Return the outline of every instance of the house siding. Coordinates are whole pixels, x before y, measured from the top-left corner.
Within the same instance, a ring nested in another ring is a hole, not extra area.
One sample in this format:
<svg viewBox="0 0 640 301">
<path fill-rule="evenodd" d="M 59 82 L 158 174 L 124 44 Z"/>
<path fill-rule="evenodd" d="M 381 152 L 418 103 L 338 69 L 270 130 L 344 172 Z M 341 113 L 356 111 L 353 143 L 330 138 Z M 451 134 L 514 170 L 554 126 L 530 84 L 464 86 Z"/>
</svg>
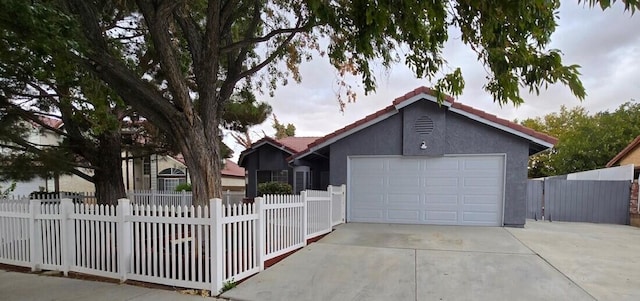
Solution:
<svg viewBox="0 0 640 301">
<path fill-rule="evenodd" d="M 506 154 L 506 162 L 504 220 L 505 226 L 513 226 L 520 227 L 524 225 L 526 212 L 526 185 L 528 152 L 529 144 L 527 140 L 491 127 L 457 114 L 448 112 L 446 107 L 441 107 L 429 101 L 419 101 L 400 110 L 398 114 L 346 137 L 330 145 L 330 184 L 337 185 L 347 183 L 348 161 L 348 156 L 367 155 L 391 155 L 436 156 L 447 154 Z M 415 133 L 414 125 L 417 118 L 427 115 L 434 121 L 434 131 L 426 136 Z M 428 146 L 427 150 L 420 150 L 420 143 L 426 139 Z"/>
<path fill-rule="evenodd" d="M 282 150 L 269 145 L 263 145 L 255 150 L 254 152 L 245 156 L 243 166 L 248 172 L 247 178 L 246 195 L 247 197 L 252 198 L 257 196 L 257 170 L 288 170 L 289 183 L 292 183 L 293 172 L 286 160 L 291 154 Z"/>
<path fill-rule="evenodd" d="M 617 165 L 621 165 L 619 166 L 630 164 L 634 164 L 634 166 L 640 165 L 640 147 L 636 147 L 636 148 L 630 151 L 627 155 L 620 159 Z"/>
</svg>

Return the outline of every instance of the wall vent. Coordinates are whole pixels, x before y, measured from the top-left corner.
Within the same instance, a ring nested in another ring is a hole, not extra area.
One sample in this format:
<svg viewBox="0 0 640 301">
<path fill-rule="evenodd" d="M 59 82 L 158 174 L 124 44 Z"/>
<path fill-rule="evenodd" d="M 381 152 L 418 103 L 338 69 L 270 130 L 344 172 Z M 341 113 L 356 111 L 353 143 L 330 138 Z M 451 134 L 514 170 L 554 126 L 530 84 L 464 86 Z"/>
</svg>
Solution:
<svg viewBox="0 0 640 301">
<path fill-rule="evenodd" d="M 421 116 L 423 117 L 418 118 L 415 123 L 415 129 L 418 134 L 420 134 L 427 135 L 432 133 L 434 128 L 434 123 L 430 117 L 426 116 Z"/>
</svg>

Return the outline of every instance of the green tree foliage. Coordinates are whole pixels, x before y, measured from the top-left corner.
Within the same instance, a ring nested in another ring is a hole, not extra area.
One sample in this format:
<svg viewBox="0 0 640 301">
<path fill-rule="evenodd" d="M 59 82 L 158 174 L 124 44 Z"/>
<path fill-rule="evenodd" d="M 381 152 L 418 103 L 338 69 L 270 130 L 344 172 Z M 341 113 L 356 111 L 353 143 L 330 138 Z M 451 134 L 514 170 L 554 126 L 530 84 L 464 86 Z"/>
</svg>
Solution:
<svg viewBox="0 0 640 301">
<path fill-rule="evenodd" d="M 16 183 L 14 182 L 12 182 L 9 186 L 5 188 L 0 185 L 0 198 L 5 198 L 11 194 L 15 189 L 16 187 Z"/>
<path fill-rule="evenodd" d="M 570 109 L 562 106 L 560 112 L 522 121 L 521 124 L 538 131 L 543 132 L 558 138 L 559 142 L 552 150 L 531 156 L 529 163 L 529 178 L 558 175 L 587 170 L 602 168 L 619 152 L 635 138 L 640 134 L 640 104 L 633 102 L 627 102 L 619 106 L 614 112 L 604 111 L 591 115 L 582 107 L 577 107 Z"/>
<path fill-rule="evenodd" d="M 425 1 L 417 0 L 345 1 L 301 0 L 193 1 L 160 0 L 118 1 L 72 0 L 38 1 L 2 0 L 0 10 L 19 24 L 34 24 L 63 47 L 59 53 L 77 64 L 88 68 L 129 105 L 175 141 L 191 172 L 196 203 L 204 204 L 209 198 L 221 196 L 219 173 L 221 168 L 219 134 L 223 110 L 233 94 L 243 87 L 253 91 L 271 91 L 291 78 L 300 82 L 299 66 L 304 61 L 310 60 L 314 51 L 327 55 L 341 76 L 359 75 L 366 92 L 374 91 L 377 84 L 372 64 L 388 67 L 403 61 L 417 76 L 433 81 L 440 97 L 445 93 L 455 96 L 462 92 L 464 82 L 460 68 L 450 68 L 442 54 L 443 47 L 449 38 L 447 29 L 452 25 L 460 28 L 462 41 L 475 51 L 488 71 L 486 88 L 498 103 L 523 103 L 518 89 L 525 87 L 536 93 L 550 83 L 564 83 L 580 99 L 585 95 L 576 65 L 564 65 L 560 51 L 546 48 L 555 29 L 560 0 L 504 1 Z M 626 7 L 632 11 L 639 7 L 638 0 L 624 0 Z M 353 100 L 353 92 L 343 80 L 341 86 L 346 87 L 346 101 Z M 589 1 L 590 5 L 610 6 L 611 1 Z M 33 15 L 33 11 L 48 11 L 41 15 Z"/>
<path fill-rule="evenodd" d="M 249 131 L 252 126 L 258 125 L 264 122 L 272 112 L 271 106 L 267 103 L 257 101 L 254 93 L 245 88 L 231 97 L 230 101 L 225 104 L 225 108 L 222 114 L 223 126 L 227 129 L 233 131 L 231 134 L 235 141 L 243 147 L 248 148 L 251 146 L 252 142 L 251 136 Z"/>
<path fill-rule="evenodd" d="M 273 114 L 273 122 L 272 126 L 276 131 L 275 135 L 276 139 L 281 139 L 287 137 L 294 137 L 296 128 L 293 124 L 289 123 L 285 125 L 280 123 L 275 114 Z"/>
</svg>

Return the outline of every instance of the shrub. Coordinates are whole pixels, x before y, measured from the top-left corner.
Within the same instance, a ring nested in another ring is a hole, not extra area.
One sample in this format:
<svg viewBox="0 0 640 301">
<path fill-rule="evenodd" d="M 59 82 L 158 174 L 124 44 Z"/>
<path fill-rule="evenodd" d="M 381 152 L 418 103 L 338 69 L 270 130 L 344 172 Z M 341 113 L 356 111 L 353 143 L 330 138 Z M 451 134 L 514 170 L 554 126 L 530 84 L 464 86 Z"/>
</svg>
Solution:
<svg viewBox="0 0 640 301">
<path fill-rule="evenodd" d="M 180 184 L 176 186 L 175 190 L 176 192 L 187 191 L 192 191 L 192 187 L 191 183 L 180 183 Z"/>
<path fill-rule="evenodd" d="M 267 194 L 291 194 L 292 192 L 292 186 L 286 183 L 278 182 L 264 182 L 266 183 L 262 183 L 258 184 L 258 195 L 261 196 Z"/>
</svg>

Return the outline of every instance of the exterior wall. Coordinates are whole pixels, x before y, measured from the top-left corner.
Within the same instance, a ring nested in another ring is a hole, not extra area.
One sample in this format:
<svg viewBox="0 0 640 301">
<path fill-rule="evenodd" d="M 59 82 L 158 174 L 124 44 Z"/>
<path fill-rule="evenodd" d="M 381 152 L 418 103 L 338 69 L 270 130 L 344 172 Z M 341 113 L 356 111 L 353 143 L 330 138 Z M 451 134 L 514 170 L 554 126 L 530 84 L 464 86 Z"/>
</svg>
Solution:
<svg viewBox="0 0 640 301">
<path fill-rule="evenodd" d="M 446 136 L 446 117 L 445 110 L 440 108 L 438 104 L 430 101 L 421 101 L 413 104 L 409 110 L 403 110 L 403 155 L 408 156 L 436 156 L 443 155 L 446 150 L 445 146 Z M 416 127 L 416 121 L 425 117 L 430 118 L 433 122 L 433 130 L 430 134 L 418 133 Z M 425 142 L 427 149 L 421 149 L 422 142 Z"/>
<path fill-rule="evenodd" d="M 244 191 L 245 187 L 245 180 L 244 178 L 228 177 L 223 176 L 221 179 L 222 185 L 222 189 L 226 191 L 226 190 L 235 191 Z"/>
<path fill-rule="evenodd" d="M 347 160 L 348 156 L 357 155 L 402 155 L 402 142 L 403 138 L 402 133 L 402 114 L 397 114 L 378 123 L 364 129 L 334 143 L 330 147 L 330 185 L 334 185 L 338 186 L 347 183 L 347 172 L 348 168 Z"/>
<path fill-rule="evenodd" d="M 289 184 L 292 184 L 293 176 L 293 170 L 285 159 L 291 155 L 291 154 L 267 144 L 265 144 L 244 157 L 244 167 L 247 172 L 246 195 L 247 197 L 252 198 L 257 195 L 257 170 L 288 170 Z"/>
<path fill-rule="evenodd" d="M 95 192 L 95 185 L 88 181 L 75 175 L 64 175 L 59 178 L 60 191 L 71 192 L 87 192 L 91 193 Z M 53 191 L 55 190 L 53 186 L 53 181 L 48 181 L 49 185 L 49 191 Z M 94 173 L 90 170 L 84 169 L 82 171 L 90 175 Z"/>
<path fill-rule="evenodd" d="M 619 160 L 618 165 L 622 165 L 633 164 L 637 166 L 640 165 L 640 147 L 636 147 L 636 148 L 630 151 L 626 156 Z"/>
<path fill-rule="evenodd" d="M 355 155 L 437 155 L 442 149 L 442 154 L 506 154 L 506 161 L 504 219 L 505 226 L 512 226 L 521 227 L 525 224 L 526 206 L 526 191 L 527 169 L 529 142 L 523 138 L 501 131 L 454 113 L 449 113 L 445 107 L 429 105 L 430 101 L 421 101 L 404 108 L 398 114 L 333 143 L 330 147 L 330 156 L 331 166 L 330 177 L 331 185 L 339 185 L 347 183 L 347 157 Z M 421 154 L 420 145 L 424 136 L 404 133 L 409 130 L 414 131 L 413 126 L 416 119 L 426 114 L 430 116 L 434 122 L 433 138 L 429 140 L 427 151 Z M 444 137 L 441 131 L 444 126 Z"/>
</svg>

